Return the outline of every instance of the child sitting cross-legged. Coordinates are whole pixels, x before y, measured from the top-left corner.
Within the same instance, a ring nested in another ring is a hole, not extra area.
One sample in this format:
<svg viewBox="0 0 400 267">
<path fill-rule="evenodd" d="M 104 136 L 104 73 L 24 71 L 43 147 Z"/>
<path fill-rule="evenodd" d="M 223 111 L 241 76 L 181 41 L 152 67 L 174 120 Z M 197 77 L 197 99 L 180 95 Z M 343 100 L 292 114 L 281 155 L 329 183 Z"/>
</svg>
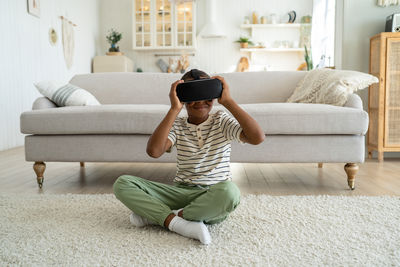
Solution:
<svg viewBox="0 0 400 267">
<path fill-rule="evenodd" d="M 176 93 L 176 88 L 179 83 L 195 79 L 206 79 L 211 78 L 206 73 L 199 70 L 193 69 L 183 75 L 182 79 L 172 83 L 169 95 L 171 106 L 168 112 L 148 140 L 147 153 L 152 157 L 157 158 L 170 151 L 175 146 L 177 150 L 177 171 L 173 186 L 128 175 L 121 175 L 114 184 L 114 192 L 116 197 L 132 211 L 130 218 L 131 223 L 138 227 L 150 224 L 157 224 L 181 235 L 199 240 L 203 244 L 211 244 L 211 237 L 205 224 L 215 224 L 223 221 L 240 204 L 240 192 L 237 186 L 231 181 L 230 163 L 231 141 L 256 145 L 264 141 L 265 135 L 256 121 L 236 103 L 230 94 L 229 87 L 223 77 L 219 76 L 211 77 L 220 80 L 223 86 L 222 95 L 217 101 L 231 113 L 233 117 L 222 110 L 212 114 L 213 100 L 208 100 L 185 103 L 180 102 Z M 177 117 L 184 105 L 187 111 L 187 117 Z"/>
</svg>

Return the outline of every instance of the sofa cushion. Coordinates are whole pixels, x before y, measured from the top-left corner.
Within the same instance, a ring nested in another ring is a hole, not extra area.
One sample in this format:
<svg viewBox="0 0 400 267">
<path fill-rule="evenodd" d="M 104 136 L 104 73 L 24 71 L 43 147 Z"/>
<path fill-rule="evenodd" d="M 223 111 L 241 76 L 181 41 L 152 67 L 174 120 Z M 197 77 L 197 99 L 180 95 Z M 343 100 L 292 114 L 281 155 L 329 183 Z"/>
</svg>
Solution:
<svg viewBox="0 0 400 267">
<path fill-rule="evenodd" d="M 293 103 L 268 103 L 266 104 L 244 104 L 240 106 L 249 113 L 260 125 L 266 134 L 355 134 L 364 135 L 368 129 L 368 113 L 361 109 L 321 104 Z"/>
<path fill-rule="evenodd" d="M 75 106 L 36 110 L 25 112 L 21 114 L 21 132 L 27 134 L 148 134 L 152 133 L 169 109 L 170 105 L 154 104 L 134 104 L 130 105 L 112 105 L 90 106 Z"/>
<path fill-rule="evenodd" d="M 70 83 L 85 89 L 94 95 L 101 104 L 140 104 L 144 103 L 149 104 L 169 104 L 169 93 L 172 83 L 178 80 L 182 77 L 182 73 L 163 73 L 111 72 L 106 73 L 92 73 L 75 75 L 70 81 Z M 259 72 L 244 72 L 222 73 L 216 74 L 208 73 L 212 76 L 217 75 L 223 76 L 229 86 L 231 95 L 238 103 L 243 104 L 272 102 L 276 103 L 281 102 L 285 102 L 292 93 L 299 81 L 305 76 L 307 72 L 293 71 L 261 71 Z"/>
<path fill-rule="evenodd" d="M 72 84 L 67 84 L 57 81 L 41 81 L 34 84 L 38 90 L 41 94 L 48 98 L 58 106 L 60 107 L 65 106 L 77 106 L 96 105 L 100 105 L 97 99 L 90 93 L 84 89 Z"/>
<path fill-rule="evenodd" d="M 21 114 L 21 132 L 25 134 L 124 134 L 152 134 L 167 112 L 170 106 L 159 104 L 136 104 L 132 105 L 112 105 L 52 108 L 25 112 Z M 266 103 L 262 104 L 244 104 L 240 106 L 250 114 L 260 125 L 266 134 L 365 134 L 368 126 L 368 114 L 360 109 L 319 104 L 279 103 Z M 224 108 L 220 105 L 214 105 L 213 112 Z M 186 112 L 183 108 L 179 116 L 186 116 Z"/>
<path fill-rule="evenodd" d="M 343 106 L 347 102 L 348 96 L 353 94 L 355 91 L 363 89 L 379 81 L 375 76 L 365 73 L 356 71 L 344 70 L 334 70 L 327 68 L 320 68 L 308 72 L 304 78 L 299 82 L 293 93 L 286 102 L 299 103 L 314 103 L 327 104 L 339 106 Z"/>
</svg>

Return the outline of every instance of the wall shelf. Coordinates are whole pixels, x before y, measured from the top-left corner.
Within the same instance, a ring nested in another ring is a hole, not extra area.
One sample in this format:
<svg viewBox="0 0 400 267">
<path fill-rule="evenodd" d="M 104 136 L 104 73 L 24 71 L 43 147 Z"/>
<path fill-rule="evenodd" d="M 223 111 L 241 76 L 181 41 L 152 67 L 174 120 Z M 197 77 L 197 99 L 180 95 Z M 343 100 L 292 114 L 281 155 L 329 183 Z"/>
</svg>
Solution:
<svg viewBox="0 0 400 267">
<path fill-rule="evenodd" d="M 311 26 L 311 24 L 292 23 L 280 23 L 278 24 L 242 24 L 240 27 L 244 29 L 249 28 L 300 28 L 301 25 L 306 26 Z"/>
<path fill-rule="evenodd" d="M 311 28 L 311 24 L 291 23 L 280 23 L 278 24 L 241 24 L 240 28 L 245 29 L 249 29 L 251 30 L 250 35 L 253 36 L 253 33 L 254 29 L 268 29 L 279 28 L 296 29 L 300 29 L 301 26 L 310 26 Z"/>
<path fill-rule="evenodd" d="M 243 52 L 304 52 L 304 48 L 241 48 L 240 51 Z"/>
<path fill-rule="evenodd" d="M 272 66 L 278 66 L 282 64 L 291 65 L 286 69 L 289 70 L 296 69 L 304 61 L 303 57 L 304 47 L 299 47 L 301 44 L 301 32 L 312 27 L 310 23 L 278 23 L 276 24 L 240 24 L 241 29 L 249 32 L 249 35 L 253 42 L 259 43 L 261 46 L 265 46 L 265 48 L 259 48 L 253 47 L 243 48 L 239 49 L 241 53 L 248 53 L 249 59 L 260 62 L 266 62 Z"/>
<path fill-rule="evenodd" d="M 252 60 L 253 54 L 256 53 L 285 53 L 290 52 L 303 53 L 305 49 L 301 48 L 242 48 L 241 47 L 240 52 L 250 53 L 249 58 L 251 60 Z"/>
<path fill-rule="evenodd" d="M 142 51 L 181 51 L 192 52 L 196 51 L 196 47 L 192 46 L 191 47 L 185 46 L 179 47 L 181 46 L 171 47 L 165 47 L 159 46 L 161 47 L 136 47 L 135 50 Z"/>
</svg>

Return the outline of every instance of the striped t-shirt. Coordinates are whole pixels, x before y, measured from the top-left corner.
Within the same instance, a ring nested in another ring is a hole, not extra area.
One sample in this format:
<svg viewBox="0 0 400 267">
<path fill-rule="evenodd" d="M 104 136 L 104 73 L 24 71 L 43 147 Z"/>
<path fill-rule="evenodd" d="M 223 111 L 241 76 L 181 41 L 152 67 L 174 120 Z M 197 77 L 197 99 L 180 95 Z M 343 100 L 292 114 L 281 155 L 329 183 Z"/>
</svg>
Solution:
<svg viewBox="0 0 400 267">
<path fill-rule="evenodd" d="M 214 114 L 210 114 L 206 121 L 198 125 L 192 124 L 187 121 L 187 117 L 178 117 L 175 121 L 168 136 L 172 143 L 171 147 L 176 146 L 177 150 L 177 173 L 174 182 L 187 184 L 200 185 L 212 185 L 226 180 L 231 179 L 230 164 L 231 141 L 235 140 L 241 143 L 240 136 L 242 129 L 239 123 L 233 118 L 223 111 L 219 111 Z"/>
</svg>

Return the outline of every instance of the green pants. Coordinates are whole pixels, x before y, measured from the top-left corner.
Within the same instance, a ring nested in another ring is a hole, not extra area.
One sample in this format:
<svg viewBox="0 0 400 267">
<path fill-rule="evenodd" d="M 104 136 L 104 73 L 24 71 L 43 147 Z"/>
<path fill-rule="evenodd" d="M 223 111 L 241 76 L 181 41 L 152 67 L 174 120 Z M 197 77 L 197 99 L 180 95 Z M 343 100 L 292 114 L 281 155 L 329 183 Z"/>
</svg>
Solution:
<svg viewBox="0 0 400 267">
<path fill-rule="evenodd" d="M 113 187 L 116 198 L 136 214 L 146 218 L 163 226 L 167 216 L 172 213 L 172 209 L 178 209 L 183 208 L 183 218 L 192 221 L 203 221 L 208 224 L 218 223 L 226 219 L 230 213 L 237 207 L 240 202 L 240 192 L 237 186 L 231 181 L 226 181 L 210 186 L 191 186 L 179 184 L 169 185 L 151 181 L 138 177 L 127 175 L 121 175 L 115 182 Z"/>
</svg>

